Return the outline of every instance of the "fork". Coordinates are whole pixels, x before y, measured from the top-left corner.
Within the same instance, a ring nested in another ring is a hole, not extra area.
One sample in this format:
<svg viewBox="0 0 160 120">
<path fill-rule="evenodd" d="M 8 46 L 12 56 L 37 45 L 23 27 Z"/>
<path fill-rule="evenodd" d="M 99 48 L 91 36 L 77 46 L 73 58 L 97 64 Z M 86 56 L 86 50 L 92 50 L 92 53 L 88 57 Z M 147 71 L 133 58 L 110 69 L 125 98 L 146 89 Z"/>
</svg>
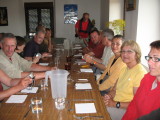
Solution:
<svg viewBox="0 0 160 120">
<path fill-rule="evenodd" d="M 73 115 L 74 118 L 79 119 L 84 119 L 89 117 L 94 118 L 95 118 L 99 119 L 100 117 L 100 119 L 105 117 L 101 116 L 79 116 Z"/>
</svg>

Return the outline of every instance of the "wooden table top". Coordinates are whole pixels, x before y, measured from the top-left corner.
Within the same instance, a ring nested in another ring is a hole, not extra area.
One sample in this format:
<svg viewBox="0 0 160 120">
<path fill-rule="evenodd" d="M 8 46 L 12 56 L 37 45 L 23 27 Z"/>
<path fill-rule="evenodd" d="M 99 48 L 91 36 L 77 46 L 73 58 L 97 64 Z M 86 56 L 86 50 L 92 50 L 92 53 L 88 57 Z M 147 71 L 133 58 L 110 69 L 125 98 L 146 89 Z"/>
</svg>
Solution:
<svg viewBox="0 0 160 120">
<path fill-rule="evenodd" d="M 101 116 L 105 117 L 101 120 L 110 120 L 109 116 L 107 112 L 103 101 L 99 92 L 98 87 L 95 80 L 94 81 L 94 77 L 93 73 L 82 73 L 76 72 L 80 70 L 81 66 L 77 66 L 79 65 L 73 63 L 71 71 L 69 71 L 71 76 L 72 81 L 68 81 L 67 90 L 67 96 L 66 101 L 70 102 L 66 102 L 66 106 L 65 109 L 61 110 L 57 110 L 55 107 L 54 103 L 54 99 L 52 99 L 52 97 L 50 83 L 47 90 L 43 90 L 39 87 L 38 93 L 34 94 L 26 94 L 27 95 L 28 95 L 24 103 L 5 103 L 8 98 L 5 99 L 0 105 L 0 120 L 49 120 L 76 120 L 73 116 L 73 115 L 80 116 Z M 27 112 L 29 109 L 30 101 L 32 97 L 42 97 L 43 101 L 43 112 L 38 114 L 35 114 L 30 110 L 27 116 L 25 118 L 24 116 Z M 75 103 L 94 103 L 96 108 L 97 113 L 85 114 L 76 114 L 75 111 Z M 91 83 L 92 89 L 93 90 L 85 90 L 83 91 L 77 90 L 76 91 L 74 86 L 78 79 L 86 79 L 90 80 L 87 82 Z M 60 64 L 59 68 L 64 69 L 64 64 L 66 60 L 65 57 L 66 53 L 64 53 L 60 59 Z M 55 57 L 51 58 L 49 58 L 42 61 L 45 62 L 50 62 L 50 65 L 54 65 L 53 58 Z M 92 101 L 73 101 L 73 99 L 95 99 Z M 91 118 L 87 117 L 89 118 L 85 118 L 85 120 L 95 120 L 98 118 Z M 36 82 L 36 86 L 40 86 L 40 80 Z M 71 111 L 67 110 L 69 109 L 74 109 Z M 24 94 L 26 93 L 16 93 L 19 94 Z"/>
</svg>

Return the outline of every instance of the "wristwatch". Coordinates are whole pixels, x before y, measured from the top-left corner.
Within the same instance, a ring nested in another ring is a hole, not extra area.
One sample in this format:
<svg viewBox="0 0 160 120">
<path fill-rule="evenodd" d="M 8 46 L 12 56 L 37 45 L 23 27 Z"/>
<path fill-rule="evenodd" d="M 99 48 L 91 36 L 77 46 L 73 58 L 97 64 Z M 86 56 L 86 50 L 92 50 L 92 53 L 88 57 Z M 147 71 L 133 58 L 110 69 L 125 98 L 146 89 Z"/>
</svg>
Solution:
<svg viewBox="0 0 160 120">
<path fill-rule="evenodd" d="M 117 102 L 116 104 L 116 108 L 120 108 L 120 102 Z"/>
</svg>

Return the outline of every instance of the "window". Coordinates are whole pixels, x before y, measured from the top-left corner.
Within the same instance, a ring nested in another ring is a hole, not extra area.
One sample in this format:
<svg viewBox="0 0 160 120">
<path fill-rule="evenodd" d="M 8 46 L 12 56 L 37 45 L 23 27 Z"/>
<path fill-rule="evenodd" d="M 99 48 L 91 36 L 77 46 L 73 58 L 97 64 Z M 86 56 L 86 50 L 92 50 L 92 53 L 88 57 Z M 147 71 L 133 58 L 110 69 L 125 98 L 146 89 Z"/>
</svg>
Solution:
<svg viewBox="0 0 160 120">
<path fill-rule="evenodd" d="M 36 31 L 35 30 L 38 25 L 42 25 L 46 27 L 46 28 L 50 28 L 52 31 L 52 36 L 54 36 L 54 27 L 53 10 L 53 2 L 39 2 L 37 3 L 24 3 L 25 9 L 26 26 L 26 35 L 30 37 L 31 39 L 34 36 Z"/>
</svg>

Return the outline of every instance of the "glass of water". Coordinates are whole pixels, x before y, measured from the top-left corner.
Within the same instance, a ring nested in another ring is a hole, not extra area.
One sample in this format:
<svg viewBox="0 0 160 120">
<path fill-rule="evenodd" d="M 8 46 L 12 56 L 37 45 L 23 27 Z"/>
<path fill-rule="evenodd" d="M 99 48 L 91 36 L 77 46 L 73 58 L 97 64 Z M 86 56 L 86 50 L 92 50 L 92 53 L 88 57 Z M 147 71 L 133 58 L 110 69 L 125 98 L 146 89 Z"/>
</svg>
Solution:
<svg viewBox="0 0 160 120">
<path fill-rule="evenodd" d="M 61 110 L 65 108 L 65 98 L 55 98 L 55 107 L 59 110 Z"/>
<path fill-rule="evenodd" d="M 31 99 L 31 103 L 32 113 L 41 113 L 43 110 L 42 102 L 42 98 L 40 97 L 35 97 Z"/>
<path fill-rule="evenodd" d="M 59 57 L 57 57 L 54 59 L 55 64 L 55 68 L 56 66 L 58 69 L 59 61 Z"/>
</svg>

